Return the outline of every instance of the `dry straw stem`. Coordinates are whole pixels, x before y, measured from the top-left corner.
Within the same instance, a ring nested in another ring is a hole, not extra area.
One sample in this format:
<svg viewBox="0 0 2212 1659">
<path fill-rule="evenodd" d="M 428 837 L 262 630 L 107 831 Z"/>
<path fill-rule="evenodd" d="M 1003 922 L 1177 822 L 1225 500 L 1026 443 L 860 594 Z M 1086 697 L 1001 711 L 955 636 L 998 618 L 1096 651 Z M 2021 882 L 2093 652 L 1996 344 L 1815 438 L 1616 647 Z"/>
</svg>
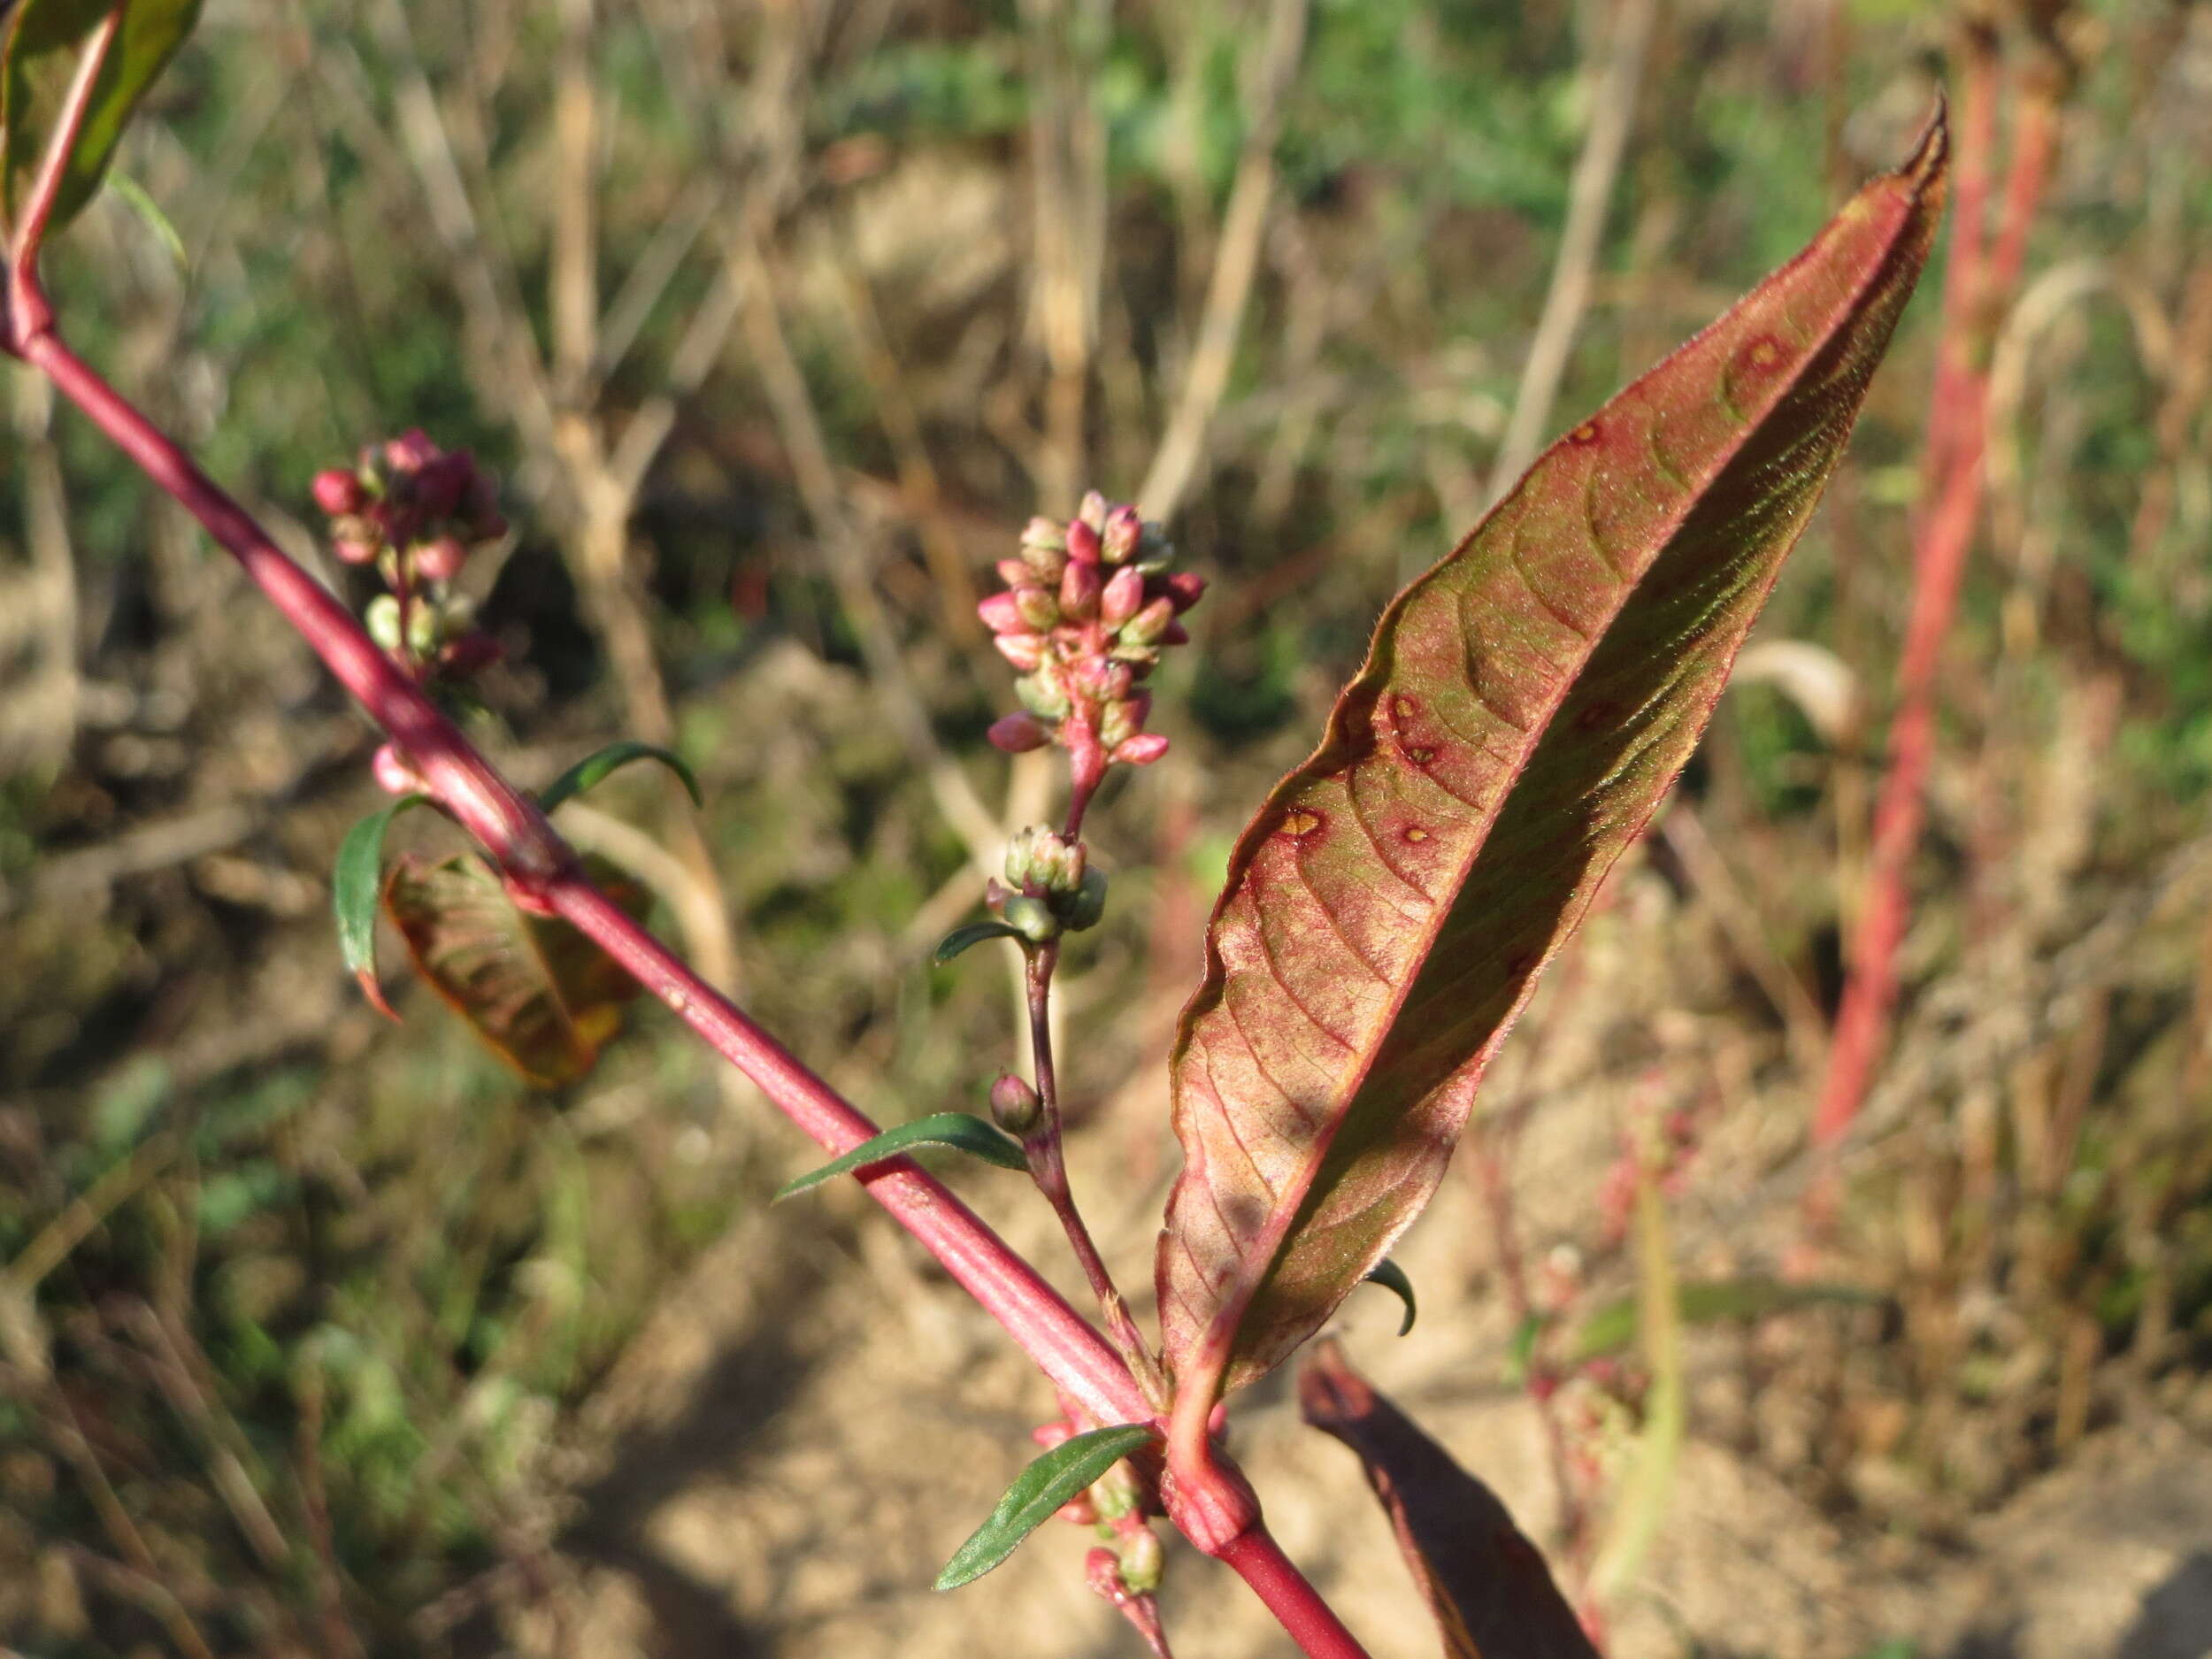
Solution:
<svg viewBox="0 0 2212 1659">
<path fill-rule="evenodd" d="M 1307 0 L 1272 0 L 1266 26 L 1247 69 L 1246 132 L 1226 208 L 1194 346 L 1175 407 L 1136 499 L 1147 515 L 1164 520 L 1174 513 L 1198 472 L 1205 449 L 1207 430 L 1225 391 L 1258 264 L 1275 179 L 1274 149 L 1281 124 L 1283 105 L 1295 75 L 1306 31 Z"/>
<path fill-rule="evenodd" d="M 1567 215 L 1549 286 L 1486 490 L 1487 503 L 1499 501 L 1532 461 L 1550 417 L 1579 323 L 1588 305 L 1607 214 L 1629 135 L 1656 11 L 1656 0 L 1620 0 L 1614 12 L 1609 54 L 1592 96 L 1590 127 L 1571 180 Z"/>
<path fill-rule="evenodd" d="M 1033 257 L 1030 326 L 1047 359 L 1046 426 L 1033 470 L 1040 498 L 1053 512 L 1071 506 L 1088 471 L 1085 433 L 1087 381 L 1096 342 L 1108 211 L 1105 134 L 1091 96 L 1096 44 L 1106 32 L 1111 13 L 1102 0 L 1023 0 L 1020 9 L 1029 111 Z"/>
</svg>

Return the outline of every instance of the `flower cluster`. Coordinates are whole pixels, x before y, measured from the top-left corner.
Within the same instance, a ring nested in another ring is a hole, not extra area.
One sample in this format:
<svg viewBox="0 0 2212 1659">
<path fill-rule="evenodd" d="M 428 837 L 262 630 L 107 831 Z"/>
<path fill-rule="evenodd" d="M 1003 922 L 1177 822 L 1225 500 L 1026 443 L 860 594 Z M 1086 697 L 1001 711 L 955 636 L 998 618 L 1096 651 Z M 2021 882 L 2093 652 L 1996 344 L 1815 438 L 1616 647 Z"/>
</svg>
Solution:
<svg viewBox="0 0 2212 1659">
<path fill-rule="evenodd" d="M 389 591 L 369 603 L 363 620 L 378 644 L 419 675 L 451 681 L 462 680 L 497 657 L 495 642 L 475 626 L 469 602 L 447 591 L 472 549 L 506 534 L 507 523 L 497 509 L 495 486 L 467 450 L 444 451 L 419 429 L 363 450 L 356 467 L 326 469 L 313 480 L 313 498 L 332 520 L 330 542 L 335 557 L 350 565 L 375 565 Z"/>
<path fill-rule="evenodd" d="M 472 605 L 449 588 L 472 550 L 507 534 L 493 481 L 466 450 L 445 451 L 419 429 L 363 449 L 355 467 L 323 470 L 311 483 L 317 505 L 331 518 L 331 549 L 343 563 L 374 566 L 388 590 L 371 600 L 363 613 L 363 624 L 376 644 L 421 682 L 450 695 L 501 655 L 496 641 L 475 624 Z M 425 781 L 396 744 L 387 742 L 373 756 L 373 769 L 380 786 L 396 795 L 426 790 Z"/>
<path fill-rule="evenodd" d="M 1000 651 L 1022 674 L 1016 687 L 1025 711 L 1002 718 L 989 731 L 992 742 L 1011 753 L 1057 743 L 1069 750 L 1079 796 L 1087 796 L 1110 764 L 1147 764 L 1166 751 L 1167 739 L 1143 731 L 1152 697 L 1141 687 L 1164 648 L 1188 640 L 1179 617 L 1201 597 L 1205 582 L 1193 572 L 1170 571 L 1173 550 L 1159 526 L 1142 520 L 1133 504 L 1111 504 L 1095 489 L 1086 495 L 1077 518 L 1065 523 L 1033 518 L 1022 537 L 1020 556 L 998 564 L 1008 589 L 985 599 L 978 608 Z"/>
<path fill-rule="evenodd" d="M 1019 831 L 1009 843 L 1004 863 L 1004 882 L 995 878 L 987 882 L 986 897 L 990 909 L 1034 944 L 1045 944 L 1066 931 L 1082 931 L 1095 926 L 1102 915 L 1109 884 L 1104 872 L 1088 864 L 1087 846 L 1040 826 Z"/>
</svg>

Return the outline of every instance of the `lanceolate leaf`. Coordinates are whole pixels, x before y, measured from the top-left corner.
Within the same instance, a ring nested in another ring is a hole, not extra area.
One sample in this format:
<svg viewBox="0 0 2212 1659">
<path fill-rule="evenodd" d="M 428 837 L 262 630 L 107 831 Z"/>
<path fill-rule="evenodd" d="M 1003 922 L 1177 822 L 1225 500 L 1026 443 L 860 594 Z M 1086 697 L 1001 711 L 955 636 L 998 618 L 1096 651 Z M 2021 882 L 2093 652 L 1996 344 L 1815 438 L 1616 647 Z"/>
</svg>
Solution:
<svg viewBox="0 0 2212 1659">
<path fill-rule="evenodd" d="M 1178 1377 L 1178 1422 L 1197 1422 L 1214 1396 L 1267 1370 L 1313 1332 L 1385 1253 L 1432 1193 L 1467 1115 L 1479 1075 L 1547 963 L 1580 921 L 1609 866 L 1646 821 L 1688 757 L 1786 553 L 1812 511 L 1926 256 L 1939 211 L 1947 142 L 1939 119 L 1903 170 L 1870 183 L 1797 258 L 1552 448 L 1465 541 L 1392 602 L 1315 755 L 1277 787 L 1239 841 L 1208 935 L 1206 976 L 1183 1016 L 1171 1066 L 1175 1124 L 1187 1164 L 1171 1198 L 1156 1271 L 1167 1359 Z"/>
<path fill-rule="evenodd" d="M 333 873 L 333 901 L 342 958 L 372 1005 L 388 1017 L 396 1018 L 385 998 L 377 978 L 375 955 L 376 924 L 383 879 L 383 849 L 391 822 L 403 811 L 428 799 L 422 795 L 409 795 L 396 799 L 356 823 L 342 841 Z"/>
<path fill-rule="evenodd" d="M 941 965 L 949 963 L 977 944 L 994 939 L 1003 938 L 1019 941 L 1025 937 L 1019 929 L 1003 921 L 994 919 L 965 925 L 949 933 L 935 949 L 932 960 Z"/>
<path fill-rule="evenodd" d="M 12 17 L 0 6 L 0 192 L 12 219 L 41 158 L 83 41 L 113 7 L 113 0 L 21 0 Z M 85 121 L 64 173 L 50 225 L 58 230 L 91 198 L 134 108 L 196 23 L 201 0 L 131 0 L 96 79 Z"/>
<path fill-rule="evenodd" d="M 1319 1343 L 1299 1374 L 1299 1399 L 1305 1421 L 1344 1442 L 1359 1456 L 1417 1583 L 1438 1622 L 1446 1659 L 1597 1659 L 1597 1655 L 1538 1551 L 1486 1484 L 1461 1469 L 1447 1452 L 1352 1369 L 1333 1340 Z"/>
<path fill-rule="evenodd" d="M 1139 1424 L 1104 1428 L 1073 1437 L 1044 1453 L 1027 1466 L 1000 1502 L 990 1517 L 956 1552 L 934 1583 L 940 1592 L 957 1588 L 996 1567 L 1036 1527 L 1105 1474 L 1114 1464 L 1158 1436 L 1156 1428 Z"/>
<path fill-rule="evenodd" d="M 915 1147 L 935 1146 L 954 1148 L 1009 1170 L 1025 1171 L 1029 1165 L 1021 1146 L 989 1122 L 970 1114 L 947 1112 L 928 1116 L 889 1129 L 837 1158 L 783 1185 L 773 1196 L 779 1202 L 846 1172 L 883 1162 Z"/>
<path fill-rule="evenodd" d="M 613 772 L 634 761 L 648 758 L 657 761 L 677 774 L 697 807 L 704 805 L 701 790 L 693 770 L 680 757 L 666 749 L 634 740 L 623 740 L 602 749 L 571 767 L 542 792 L 539 804 L 548 813 L 562 803 L 593 787 Z"/>
<path fill-rule="evenodd" d="M 475 855 L 460 855 L 435 864 L 408 854 L 395 862 L 385 889 L 384 905 L 425 981 L 507 1063 L 535 1087 L 552 1087 L 575 1080 L 591 1069 L 602 1048 L 620 1028 L 623 1007 L 640 990 L 637 982 L 593 942 L 564 921 L 524 914 L 508 898 L 497 877 Z M 586 856 L 586 872 L 626 910 L 641 919 L 650 903 L 645 892 L 605 860 Z"/>
</svg>

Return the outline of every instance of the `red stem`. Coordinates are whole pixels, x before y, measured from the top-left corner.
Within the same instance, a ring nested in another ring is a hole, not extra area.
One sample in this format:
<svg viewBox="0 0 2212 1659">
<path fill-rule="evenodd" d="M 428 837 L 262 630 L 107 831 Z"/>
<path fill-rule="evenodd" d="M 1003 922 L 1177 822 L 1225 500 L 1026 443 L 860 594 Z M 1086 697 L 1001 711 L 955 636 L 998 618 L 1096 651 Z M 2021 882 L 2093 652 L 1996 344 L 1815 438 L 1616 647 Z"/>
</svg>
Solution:
<svg viewBox="0 0 2212 1659">
<path fill-rule="evenodd" d="M 1237 1572 L 1263 1601 L 1310 1659 L 1368 1659 L 1365 1650 L 1280 1548 L 1263 1526 L 1256 1524 L 1220 1551 L 1217 1557 Z"/>
<path fill-rule="evenodd" d="M 1937 676 L 1979 516 L 1985 458 L 1988 334 L 1998 306 L 2018 280 L 2027 234 L 2055 158 L 2058 113 L 2055 94 L 2039 89 L 2024 101 L 2016 121 L 1997 246 L 1985 264 L 1978 205 L 1987 195 L 1993 43 L 1972 36 L 1960 151 L 1962 186 L 1956 242 L 1945 295 L 1946 342 L 1932 399 L 1930 447 L 1941 472 L 1915 530 L 1913 603 L 1897 676 L 1898 707 L 1890 734 L 1888 764 L 1874 817 L 1866 891 L 1812 1133 L 1816 1145 L 1832 1148 L 1847 1131 L 1862 1105 L 1883 1052 L 1898 986 L 1895 957 L 1909 917 L 1909 871 L 1921 838 L 1938 710 Z M 1808 1195 L 1808 1210 L 1816 1225 L 1824 1224 L 1836 1202 L 1832 1181 L 1824 1174 Z"/>
<path fill-rule="evenodd" d="M 0 317 L 0 346 L 45 373 L 156 484 L 190 512 L 240 565 L 411 762 L 442 806 L 493 856 L 517 901 L 564 918 L 595 941 L 766 1094 L 772 1103 L 826 1151 L 841 1155 L 879 1133 L 873 1124 L 594 887 L 534 801 L 506 780 L 327 591 L 280 550 L 242 508 L 45 326 L 25 331 L 24 318 L 48 315 L 33 272 L 18 268 L 11 289 L 37 297 L 39 309 Z M 872 1168 L 861 1184 L 1007 1331 L 1059 1391 L 1102 1424 L 1156 1420 L 1127 1367 L 1102 1336 L 946 1187 L 903 1157 Z M 1209 1534 L 1229 1541 L 1211 1550 L 1247 1579 L 1311 1659 L 1366 1659 L 1365 1654 L 1259 1525 L 1256 1503 L 1233 1466 L 1219 1462 L 1196 1472 L 1182 1494 L 1182 1509 L 1213 1523 L 1233 1512 L 1240 1524 Z"/>
<path fill-rule="evenodd" d="M 155 483 L 186 507 L 239 563 L 379 724 L 393 736 L 440 803 L 492 854 L 518 900 L 563 916 L 589 936 L 749 1078 L 808 1135 L 833 1155 L 846 1152 L 879 1133 L 872 1124 L 595 887 L 532 800 L 501 776 L 329 593 L 272 543 L 250 517 L 187 456 L 50 331 L 20 342 L 21 355 L 93 419 Z M 1008 1331 L 1052 1381 L 1107 1424 L 1147 1420 L 1149 1409 L 1113 1348 L 1046 1282 L 942 1185 L 903 1158 L 875 1169 L 863 1184 Z"/>
</svg>

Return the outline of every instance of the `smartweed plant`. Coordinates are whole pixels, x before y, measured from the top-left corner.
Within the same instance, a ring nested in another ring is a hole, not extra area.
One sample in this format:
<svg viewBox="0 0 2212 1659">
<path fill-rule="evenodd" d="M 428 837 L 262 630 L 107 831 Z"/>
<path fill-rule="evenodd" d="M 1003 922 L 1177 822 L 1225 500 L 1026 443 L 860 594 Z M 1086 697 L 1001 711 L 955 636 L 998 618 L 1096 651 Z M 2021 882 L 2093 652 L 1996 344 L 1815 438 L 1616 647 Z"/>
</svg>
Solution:
<svg viewBox="0 0 2212 1659">
<path fill-rule="evenodd" d="M 1487 1064 L 1617 859 L 1657 810 L 1709 720 L 1735 656 L 1832 470 L 1932 243 L 1944 193 L 1947 136 L 1940 111 L 1902 167 L 1868 184 L 1797 256 L 1699 335 L 1555 442 L 1469 536 L 1391 602 L 1311 756 L 1272 789 L 1235 845 L 1169 1064 L 1183 1169 L 1167 1204 L 1155 1267 L 1157 1333 L 1145 1331 L 1094 1246 L 1066 1173 L 1052 1038 L 1056 966 L 1111 898 L 1084 826 L 1104 778 L 1161 756 L 1147 680 L 1204 591 L 1159 525 L 1094 491 L 1067 517 L 1033 519 L 979 611 L 1020 703 L 990 729 L 1001 749 L 1057 749 L 1067 768 L 1062 815 L 1016 835 L 976 920 L 943 941 L 941 958 L 1002 938 L 1023 953 L 1031 1051 L 990 1090 L 988 1115 L 942 1113 L 885 1133 L 640 925 L 636 895 L 596 877 L 548 815 L 619 764 L 666 752 L 628 742 L 588 758 L 534 799 L 465 738 L 453 713 L 494 650 L 449 588 L 472 549 L 504 528 L 487 476 L 418 431 L 373 445 L 312 481 L 338 558 L 374 570 L 384 588 L 359 618 L 291 560 L 197 465 L 71 349 L 38 273 L 42 243 L 91 197 L 128 113 L 196 19 L 192 0 L 19 0 L 1 40 L 6 270 L 0 344 L 55 387 L 234 556 L 388 735 L 373 772 L 393 800 L 348 838 L 334 881 L 342 953 L 373 999 L 380 904 L 435 986 L 530 1075 L 557 1081 L 588 1068 L 623 997 L 641 986 L 752 1081 L 833 1160 L 795 1187 L 849 1175 L 989 1311 L 1046 1376 L 1056 1401 L 1035 1460 L 942 1571 L 940 1588 L 981 1577 L 1053 1515 L 1098 1529 L 1087 1577 L 1161 1655 L 1162 1523 L 1240 1576 L 1314 1659 L 1360 1655 L 1361 1644 L 1276 1544 L 1223 1435 L 1236 1394 L 1310 1342 L 1353 1287 L 1372 1276 L 1409 1292 L 1387 1254 L 1437 1188 Z M 1489 1658 L 1594 1651 L 1536 1556 L 1485 1491 L 1324 1345 L 1301 1387 L 1308 1416 L 1363 1457 L 1450 1654 Z M 911 1156 L 927 1143 L 1026 1171 L 1059 1220 L 1094 1305 L 1075 1309 Z M 384 864 L 385 830 L 411 805 L 442 814 L 476 849 L 442 865 Z"/>
</svg>

